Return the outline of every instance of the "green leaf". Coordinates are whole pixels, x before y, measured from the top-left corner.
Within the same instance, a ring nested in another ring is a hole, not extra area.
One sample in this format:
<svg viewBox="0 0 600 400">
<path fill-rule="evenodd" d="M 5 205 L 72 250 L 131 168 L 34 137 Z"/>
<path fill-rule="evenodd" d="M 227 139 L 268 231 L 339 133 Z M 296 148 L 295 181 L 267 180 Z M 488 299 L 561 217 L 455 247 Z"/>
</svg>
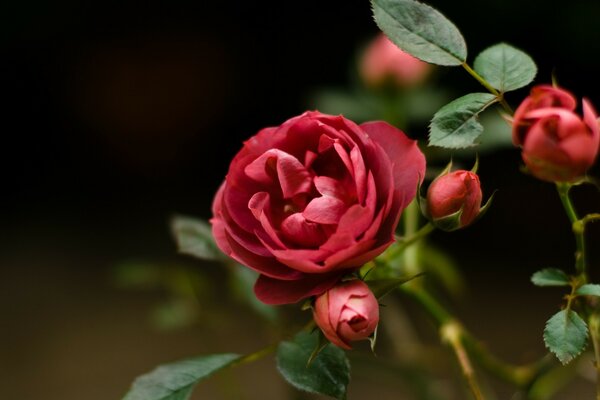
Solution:
<svg viewBox="0 0 600 400">
<path fill-rule="evenodd" d="M 429 145 L 455 149 L 469 147 L 474 145 L 476 139 L 480 136 L 483 131 L 483 127 L 478 120 L 478 115 L 489 106 L 498 100 L 493 94 L 485 93 L 471 93 L 455 100 L 442 107 L 434 116 L 430 124 Z"/>
<path fill-rule="evenodd" d="M 176 241 L 179 252 L 185 254 L 198 258 L 208 260 L 214 260 L 223 259 L 224 256 L 215 243 L 210 225 L 204 221 L 186 216 L 176 216 L 171 219 L 171 227 L 172 233 Z"/>
<path fill-rule="evenodd" d="M 544 332 L 544 341 L 546 346 L 559 360 L 563 365 L 567 364 L 579 355 L 585 348 L 587 343 L 588 331 L 586 324 L 577 313 L 571 310 L 562 310 L 548 320 Z"/>
<path fill-rule="evenodd" d="M 369 287 L 377 299 L 380 299 L 394 290 L 403 284 L 414 279 L 423 275 L 423 272 L 412 276 L 396 278 L 367 280 L 365 282 Z"/>
<path fill-rule="evenodd" d="M 532 82 L 537 73 L 537 66 L 530 56 L 524 52 L 505 43 L 501 43 L 490 47 L 478 55 L 474 62 L 474 69 L 495 88 L 502 92 L 515 90 L 525 86 Z"/>
<path fill-rule="evenodd" d="M 277 367 L 282 376 L 293 386 L 306 392 L 325 395 L 340 400 L 345 400 L 350 377 L 350 364 L 343 350 L 331 344 L 324 347 L 309 364 L 308 362 L 314 350 L 318 345 L 318 335 L 302 332 L 294 337 L 293 341 L 285 341 L 280 343 L 277 352 Z"/>
<path fill-rule="evenodd" d="M 531 280 L 534 285 L 539 286 L 569 286 L 570 284 L 569 278 L 566 273 L 559 269 L 552 268 L 548 268 L 536 272 L 532 275 Z"/>
<path fill-rule="evenodd" d="M 218 354 L 216 355 L 210 355 L 163 365 L 158 367 L 149 373 L 138 377 L 134 382 L 131 389 L 122 400 L 188 400 L 194 387 L 199 381 L 228 366 L 240 358 L 238 354 Z"/>
<path fill-rule="evenodd" d="M 598 284 L 584 284 L 576 290 L 575 294 L 580 295 L 600 296 L 600 285 Z"/>
<path fill-rule="evenodd" d="M 413 0 L 371 0 L 374 18 L 379 27 L 399 48 L 415 57 L 427 62 L 444 66 L 458 66 L 465 62 L 467 55 L 467 50 L 465 40 L 456 26 L 437 10 L 423 3 Z"/>
</svg>

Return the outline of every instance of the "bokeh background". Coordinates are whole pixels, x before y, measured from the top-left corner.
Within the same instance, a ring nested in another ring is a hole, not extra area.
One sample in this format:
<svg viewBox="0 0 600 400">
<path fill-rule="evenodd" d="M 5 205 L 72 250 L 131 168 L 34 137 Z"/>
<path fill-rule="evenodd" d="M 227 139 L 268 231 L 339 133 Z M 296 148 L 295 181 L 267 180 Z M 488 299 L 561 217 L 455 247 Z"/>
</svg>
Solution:
<svg viewBox="0 0 600 400">
<path fill-rule="evenodd" d="M 222 294 L 222 270 L 177 255 L 166 221 L 176 212 L 209 218 L 212 198 L 241 142 L 265 126 L 275 125 L 310 108 L 313 94 L 324 87 L 346 87 L 352 79 L 358 48 L 377 33 L 367 0 L 258 1 L 86 1 L 12 1 L 2 5 L 0 32 L 1 145 L 0 150 L 0 385 L 3 399 L 103 400 L 120 398 L 134 377 L 158 364 L 188 356 L 221 351 L 249 352 L 269 342 L 261 321 Z M 482 158 L 480 171 L 486 195 L 498 189 L 495 205 L 481 222 L 462 232 L 432 238 L 459 261 L 469 287 L 462 300 L 451 305 L 479 337 L 503 357 L 516 362 L 530 360 L 544 353 L 541 337 L 544 321 L 558 309 L 561 291 L 532 287 L 528 278 L 536 269 L 572 265 L 572 238 L 553 187 L 521 174 L 518 151 L 508 148 Z M 431 1 L 464 32 L 472 57 L 491 44 L 504 40 L 529 52 L 540 66 L 537 82 L 549 82 L 553 70 L 562 85 L 600 106 L 600 32 L 597 28 L 600 6 L 597 1 L 572 0 L 557 8 L 542 0 Z M 127 262 L 205 268 L 213 279 L 205 288 L 201 317 L 189 329 L 157 330 L 150 321 L 149 310 L 166 297 L 164 290 L 126 291 L 115 282 L 115 266 Z M 256 367 L 221 376 L 199 388 L 199 399 L 265 399 L 299 398 L 277 375 L 269 357 Z M 403 385 L 400 379 L 357 367 L 349 399 L 359 399 L 375 390 L 381 399 L 396 398 Z M 434 83 L 457 96 L 480 88 L 460 68 L 436 71 Z M 599 228 L 591 227 L 589 248 L 593 277 L 600 277 Z M 582 210 L 598 210 L 600 195 L 591 188 L 577 189 L 577 202 Z M 591 398 L 592 383 L 578 377 L 561 398 Z M 455 370 L 447 354 L 437 382 L 443 389 Z M 410 136 L 424 138 L 426 125 L 412 127 Z M 526 89 L 508 96 L 515 106 L 526 93 Z"/>
</svg>

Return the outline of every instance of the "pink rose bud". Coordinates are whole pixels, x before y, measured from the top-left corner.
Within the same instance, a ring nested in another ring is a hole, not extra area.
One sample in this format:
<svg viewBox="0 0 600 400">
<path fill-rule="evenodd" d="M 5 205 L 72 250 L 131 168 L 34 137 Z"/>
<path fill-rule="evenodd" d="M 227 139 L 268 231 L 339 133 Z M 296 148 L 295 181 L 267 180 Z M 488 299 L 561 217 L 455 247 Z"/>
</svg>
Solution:
<svg viewBox="0 0 600 400">
<path fill-rule="evenodd" d="M 427 210 L 434 224 L 444 230 L 450 231 L 464 227 L 472 223 L 478 216 L 481 210 L 482 194 L 478 175 L 472 172 L 463 170 L 457 170 L 440 176 L 433 181 L 428 190 L 427 197 Z M 460 216 L 456 213 L 460 212 Z"/>
<path fill-rule="evenodd" d="M 376 87 L 386 83 L 390 82 L 399 87 L 406 87 L 415 85 L 421 83 L 431 71 L 431 65 L 421 61 L 400 49 L 387 38 L 384 34 L 380 34 L 371 43 L 366 50 L 361 61 L 360 70 L 361 75 L 364 81 L 370 86 Z"/>
<path fill-rule="evenodd" d="M 358 125 L 344 117 L 327 115 L 317 112 L 307 112 L 276 127 L 266 128 L 246 141 L 231 163 L 225 180 L 214 198 L 212 225 L 216 243 L 223 252 L 240 263 L 260 273 L 254 288 L 258 299 L 269 304 L 290 304 L 324 292 L 336 284 L 343 275 L 353 272 L 380 254 L 394 242 L 394 235 L 401 213 L 415 196 L 417 186 L 425 170 L 425 159 L 417 144 L 398 129 L 384 122 L 371 122 Z"/>
<path fill-rule="evenodd" d="M 362 280 L 353 280 L 345 282 L 341 282 L 321 295 L 316 299 L 313 314 L 316 323 L 328 340 L 337 346 L 346 349 L 351 349 L 350 342 L 367 339 L 373 334 L 379 321 L 379 306 L 376 298 L 367 285 Z"/>
<path fill-rule="evenodd" d="M 583 177 L 588 169 L 594 164 L 600 146 L 600 131 L 598 125 L 596 112 L 588 100 L 583 99 L 583 118 L 574 112 L 577 102 L 573 95 L 562 89 L 546 85 L 541 85 L 533 88 L 530 95 L 521 104 L 515 112 L 513 127 L 513 141 L 515 145 L 522 147 L 522 157 L 528 169 L 533 175 L 542 180 L 554 182 L 571 182 Z"/>
</svg>

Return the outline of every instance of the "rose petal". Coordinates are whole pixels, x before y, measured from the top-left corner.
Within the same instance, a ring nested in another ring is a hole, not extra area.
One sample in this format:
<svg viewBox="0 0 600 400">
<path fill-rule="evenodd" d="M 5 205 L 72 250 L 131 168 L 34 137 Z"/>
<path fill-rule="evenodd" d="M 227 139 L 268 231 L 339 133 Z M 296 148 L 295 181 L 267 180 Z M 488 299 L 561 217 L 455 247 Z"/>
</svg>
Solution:
<svg viewBox="0 0 600 400">
<path fill-rule="evenodd" d="M 308 193 L 311 189 L 312 177 L 303 164 L 294 157 L 278 149 L 272 149 L 267 151 L 251 163 L 245 167 L 244 171 L 247 176 L 263 184 L 268 184 L 273 182 L 273 174 L 276 173 L 284 198 L 288 199 L 300 193 Z M 272 171 L 274 167 L 277 171 Z"/>
<path fill-rule="evenodd" d="M 310 201 L 309 203 L 303 212 L 305 218 L 310 221 L 322 224 L 337 224 L 341 217 L 343 215 L 347 208 L 343 201 L 331 196 L 321 196 Z"/>
<path fill-rule="evenodd" d="M 326 239 L 325 232 L 319 224 L 308 221 L 306 219 L 302 213 L 294 213 L 286 218 L 281 225 L 281 232 L 287 241 L 309 248 L 313 247 L 317 247 L 323 243 Z"/>
<path fill-rule="evenodd" d="M 304 275 L 299 279 L 291 281 L 284 281 L 268 277 L 264 275 L 260 275 L 255 284 L 254 289 L 255 294 L 259 300 L 266 304 L 274 305 L 295 303 L 310 296 L 320 295 L 336 284 L 342 274 L 338 272 L 326 275 Z"/>
<path fill-rule="evenodd" d="M 226 230 L 225 235 L 232 253 L 228 255 L 240 263 L 264 275 L 281 280 L 294 280 L 299 279 L 302 275 L 299 271 L 292 269 L 276 260 L 275 258 L 260 256 L 249 251 L 238 243 Z"/>
<path fill-rule="evenodd" d="M 592 140 L 597 150 L 600 145 L 600 128 L 597 114 L 593 106 L 588 100 L 584 98 L 583 101 L 583 118 L 586 125 L 590 128 Z"/>
<path fill-rule="evenodd" d="M 371 139 L 381 146 L 388 156 L 392 163 L 392 170 L 394 178 L 394 186 L 396 191 L 399 192 L 402 199 L 403 208 L 409 204 L 415 196 L 418 183 L 424 181 L 426 162 L 423 154 L 418 147 L 417 141 L 411 140 L 400 130 L 392 126 L 385 122 L 369 122 L 361 125 Z"/>
</svg>

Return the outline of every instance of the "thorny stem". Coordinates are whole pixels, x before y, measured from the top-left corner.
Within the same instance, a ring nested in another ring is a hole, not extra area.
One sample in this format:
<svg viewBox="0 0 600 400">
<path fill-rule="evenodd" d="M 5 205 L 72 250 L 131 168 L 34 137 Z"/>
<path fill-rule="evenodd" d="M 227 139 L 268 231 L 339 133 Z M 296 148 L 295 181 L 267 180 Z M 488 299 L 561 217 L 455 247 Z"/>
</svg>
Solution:
<svg viewBox="0 0 600 400">
<path fill-rule="evenodd" d="M 491 93 L 496 96 L 499 102 L 507 113 L 512 116 L 513 110 L 504 98 L 504 94 L 495 89 L 494 87 L 474 70 L 473 70 L 466 62 L 462 63 L 462 67 L 474 78 Z"/>
<path fill-rule="evenodd" d="M 595 313 L 590 316 L 589 321 L 589 327 L 593 346 L 595 359 L 596 374 L 597 396 L 597 400 L 600 400 L 600 342 L 600 315 L 597 313 Z"/>
<path fill-rule="evenodd" d="M 585 217 L 583 220 L 579 220 L 576 212 L 569 195 L 569 192 L 572 185 L 568 183 L 558 183 L 556 184 L 559 196 L 568 217 L 571 223 L 576 242 L 576 250 L 575 255 L 576 265 L 576 271 L 580 278 L 581 283 L 583 284 L 587 282 L 587 278 L 585 254 L 585 241 L 584 237 L 585 229 Z"/>
<path fill-rule="evenodd" d="M 433 318 L 440 328 L 441 333 L 444 326 L 451 325 L 453 330 L 453 334 L 458 335 L 465 347 L 470 353 L 474 360 L 485 369 L 495 376 L 521 389 L 525 389 L 531 386 L 539 376 L 551 366 L 552 358 L 545 357 L 538 361 L 530 364 L 522 365 L 513 365 L 498 359 L 492 354 L 471 335 L 457 320 L 452 314 L 448 311 L 430 294 L 425 289 L 418 285 L 418 281 L 413 281 L 401 286 L 402 291 L 419 303 Z"/>
<path fill-rule="evenodd" d="M 441 339 L 449 344 L 454 351 L 462 372 L 471 392 L 476 400 L 484 400 L 484 398 L 476 378 L 475 373 L 468 355 L 464 347 L 462 339 L 462 327 L 455 321 L 451 320 L 441 325 L 440 330 L 440 335 Z"/>
</svg>

